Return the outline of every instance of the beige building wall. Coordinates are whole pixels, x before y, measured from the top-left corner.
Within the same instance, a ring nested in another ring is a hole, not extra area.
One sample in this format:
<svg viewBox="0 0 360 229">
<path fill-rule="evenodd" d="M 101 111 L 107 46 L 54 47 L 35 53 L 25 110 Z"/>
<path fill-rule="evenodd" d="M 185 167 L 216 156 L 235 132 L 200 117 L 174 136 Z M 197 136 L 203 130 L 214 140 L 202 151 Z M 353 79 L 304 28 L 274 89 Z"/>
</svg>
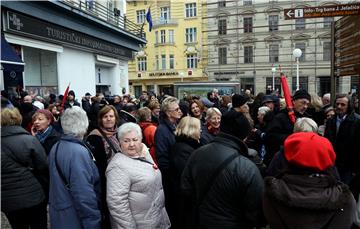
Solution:
<svg viewBox="0 0 360 229">
<path fill-rule="evenodd" d="M 330 61 L 326 54 L 329 50 L 330 35 L 329 18 L 311 18 L 299 23 L 299 28 L 296 27 L 296 20 L 284 20 L 284 9 L 291 8 L 300 8 L 340 3 L 345 5 L 345 2 L 333 1 L 300 1 L 294 0 L 290 1 L 280 0 L 276 1 L 252 0 L 225 1 L 225 5 L 216 0 L 203 1 L 203 8 L 207 8 L 207 14 L 203 17 L 206 21 L 207 27 L 204 26 L 203 36 L 207 36 L 207 43 L 202 45 L 208 50 L 208 65 L 204 70 L 209 77 L 209 81 L 227 81 L 240 82 L 242 89 L 252 89 L 254 94 L 265 91 L 268 86 L 272 87 L 272 68 L 276 66 L 275 79 L 275 89 L 279 89 L 279 66 L 287 77 L 290 90 L 295 90 L 296 81 L 296 62 L 292 52 L 301 43 L 305 49 L 304 59 L 299 62 L 300 87 L 306 89 L 312 93 L 323 94 L 330 91 Z M 219 49 L 226 47 L 226 64 L 219 63 Z M 269 21 L 278 16 L 278 30 L 269 31 Z M 269 60 L 272 53 L 269 49 L 278 45 L 278 59 L 274 61 Z M 246 63 L 246 51 L 247 47 L 252 47 L 253 56 L 252 63 Z M 220 20 L 226 20 L 226 34 L 219 35 L 219 26 Z M 252 32 L 246 32 L 246 24 L 247 18 L 252 18 Z M 350 91 L 350 82 L 339 89 L 344 92 Z M 304 28 L 299 29 L 301 23 L 305 23 Z M 349 82 L 347 79 L 342 82 Z"/>
</svg>

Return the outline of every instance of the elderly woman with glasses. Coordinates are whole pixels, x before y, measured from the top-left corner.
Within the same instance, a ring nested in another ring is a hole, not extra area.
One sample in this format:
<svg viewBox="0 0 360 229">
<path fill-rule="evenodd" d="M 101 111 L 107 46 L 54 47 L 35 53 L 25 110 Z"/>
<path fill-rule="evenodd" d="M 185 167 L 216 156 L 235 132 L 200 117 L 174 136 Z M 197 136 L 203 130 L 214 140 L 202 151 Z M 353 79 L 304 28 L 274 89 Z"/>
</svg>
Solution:
<svg viewBox="0 0 360 229">
<path fill-rule="evenodd" d="M 205 119 L 206 121 L 205 125 L 202 125 L 202 130 L 201 137 L 200 141 L 202 145 L 208 144 L 209 142 L 213 140 L 215 136 L 219 133 L 222 114 L 220 110 L 217 108 L 213 108 L 210 108 L 207 110 Z"/>
<path fill-rule="evenodd" d="M 157 228 L 161 229 L 170 227 L 170 222 L 165 207 L 165 202 L 164 193 L 162 187 L 161 173 L 152 159 L 148 151 L 143 148 L 142 139 L 142 132 L 140 126 L 134 123 L 125 123 L 119 127 L 118 136 L 120 142 L 121 152 L 116 154 L 110 162 L 106 170 L 107 184 L 107 202 L 110 213 L 110 220 L 112 228 Z"/>
</svg>

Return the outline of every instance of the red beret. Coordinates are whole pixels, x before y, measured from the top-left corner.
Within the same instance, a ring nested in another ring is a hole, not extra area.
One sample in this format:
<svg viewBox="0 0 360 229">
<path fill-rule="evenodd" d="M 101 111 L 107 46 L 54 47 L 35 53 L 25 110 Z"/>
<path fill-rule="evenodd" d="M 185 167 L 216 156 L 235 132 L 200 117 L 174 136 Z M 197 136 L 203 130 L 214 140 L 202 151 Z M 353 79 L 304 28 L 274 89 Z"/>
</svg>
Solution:
<svg viewBox="0 0 360 229">
<path fill-rule="evenodd" d="M 317 171 L 323 171 L 328 168 L 334 166 L 336 155 L 332 145 L 327 138 L 322 137 L 315 133 L 311 132 L 299 132 L 291 135 L 285 140 L 284 147 L 284 154 L 286 159 L 289 163 L 302 168 L 308 168 Z"/>
</svg>

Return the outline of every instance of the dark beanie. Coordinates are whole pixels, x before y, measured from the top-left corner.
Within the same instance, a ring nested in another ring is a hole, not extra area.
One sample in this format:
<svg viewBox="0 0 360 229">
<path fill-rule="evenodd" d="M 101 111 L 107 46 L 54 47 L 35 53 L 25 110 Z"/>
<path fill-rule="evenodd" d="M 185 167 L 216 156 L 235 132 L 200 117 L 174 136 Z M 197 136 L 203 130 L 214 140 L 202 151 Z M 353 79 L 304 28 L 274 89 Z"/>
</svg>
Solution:
<svg viewBox="0 0 360 229">
<path fill-rule="evenodd" d="M 299 89 L 301 90 L 298 90 L 294 93 L 293 98 L 293 100 L 302 99 L 306 99 L 310 101 L 311 101 L 311 97 L 309 93 L 305 90 L 303 89 Z"/>
<path fill-rule="evenodd" d="M 71 95 L 75 97 L 75 92 L 72 90 L 71 90 L 68 92 L 68 96 Z"/>
<path fill-rule="evenodd" d="M 315 133 L 311 132 L 299 132 L 291 135 L 285 140 L 284 145 L 284 155 L 287 161 L 291 164 L 301 168 L 305 168 L 310 169 L 316 171 L 323 171 L 328 168 L 334 166 L 336 157 L 333 147 L 329 140 Z"/>
<path fill-rule="evenodd" d="M 230 110 L 223 115 L 221 119 L 220 131 L 234 136 L 242 140 L 246 138 L 249 134 L 251 130 L 251 127 L 249 122 L 245 116 L 241 113 L 234 110 Z"/>
<path fill-rule="evenodd" d="M 234 94 L 232 97 L 232 107 L 239 107 L 243 105 L 247 102 L 247 98 L 239 94 Z"/>
</svg>

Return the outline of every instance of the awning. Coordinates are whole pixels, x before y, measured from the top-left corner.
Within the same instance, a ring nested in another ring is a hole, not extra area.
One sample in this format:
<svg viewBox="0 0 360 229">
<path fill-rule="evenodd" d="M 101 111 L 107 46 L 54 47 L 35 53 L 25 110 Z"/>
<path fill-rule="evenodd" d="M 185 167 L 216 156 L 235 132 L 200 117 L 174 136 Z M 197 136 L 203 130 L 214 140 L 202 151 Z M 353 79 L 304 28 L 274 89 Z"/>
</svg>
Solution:
<svg viewBox="0 0 360 229">
<path fill-rule="evenodd" d="M 5 72 L 6 71 L 12 72 L 10 71 L 22 72 L 24 69 L 24 65 L 25 65 L 21 59 L 16 53 L 15 51 L 9 44 L 4 37 L 5 36 L 1 36 L 1 64 L 3 67 Z"/>
</svg>

